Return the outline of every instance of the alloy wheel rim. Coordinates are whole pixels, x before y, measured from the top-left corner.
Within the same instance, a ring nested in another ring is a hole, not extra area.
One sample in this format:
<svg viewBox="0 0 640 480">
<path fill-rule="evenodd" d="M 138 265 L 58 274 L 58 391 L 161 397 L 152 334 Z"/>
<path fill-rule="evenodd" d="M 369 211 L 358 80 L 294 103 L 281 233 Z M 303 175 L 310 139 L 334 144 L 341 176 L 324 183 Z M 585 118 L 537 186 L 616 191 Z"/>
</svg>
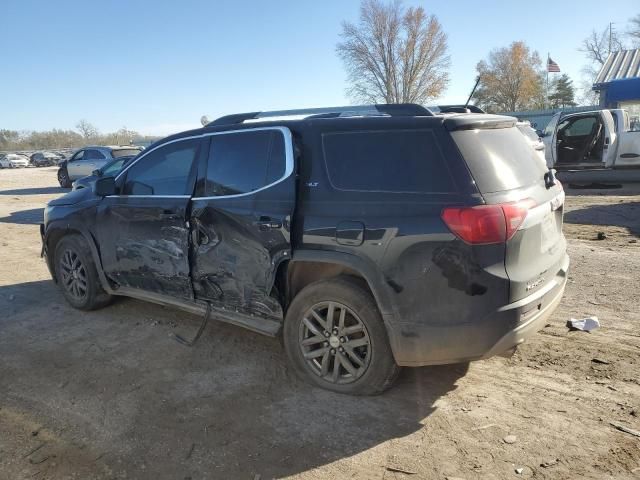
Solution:
<svg viewBox="0 0 640 480">
<path fill-rule="evenodd" d="M 337 384 L 347 384 L 355 382 L 366 372 L 371 360 L 372 348 L 369 334 L 365 325 L 354 311 L 341 303 L 328 301 L 316 304 L 305 313 L 299 328 L 299 344 L 304 360 L 313 373 L 330 383 Z"/>
<path fill-rule="evenodd" d="M 76 252 L 67 248 L 63 253 L 60 263 L 63 287 L 74 299 L 81 300 L 86 297 L 88 289 L 88 282 L 86 269 Z"/>
</svg>

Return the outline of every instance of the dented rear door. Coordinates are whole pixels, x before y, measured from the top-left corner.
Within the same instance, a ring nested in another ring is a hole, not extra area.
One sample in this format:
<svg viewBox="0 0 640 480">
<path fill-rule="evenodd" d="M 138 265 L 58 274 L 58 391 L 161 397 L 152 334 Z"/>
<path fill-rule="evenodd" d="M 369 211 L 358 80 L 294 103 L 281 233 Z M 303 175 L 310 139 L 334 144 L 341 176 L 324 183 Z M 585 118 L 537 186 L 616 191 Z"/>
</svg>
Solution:
<svg viewBox="0 0 640 480">
<path fill-rule="evenodd" d="M 295 203 L 295 182 L 292 137 L 288 129 L 283 127 L 266 127 L 216 133 L 210 136 L 208 161 L 192 204 L 190 223 L 192 231 L 192 280 L 196 298 L 208 301 L 217 306 L 247 313 L 279 318 L 283 315 L 280 304 L 271 293 L 278 265 L 291 256 L 291 219 Z"/>
</svg>

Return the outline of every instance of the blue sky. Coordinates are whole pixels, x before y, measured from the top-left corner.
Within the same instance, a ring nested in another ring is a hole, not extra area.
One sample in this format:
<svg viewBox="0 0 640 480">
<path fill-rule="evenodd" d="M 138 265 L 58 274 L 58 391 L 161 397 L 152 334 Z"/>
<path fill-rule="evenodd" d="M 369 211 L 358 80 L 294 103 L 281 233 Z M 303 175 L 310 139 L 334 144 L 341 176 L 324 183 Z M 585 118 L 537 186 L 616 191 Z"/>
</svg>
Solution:
<svg viewBox="0 0 640 480">
<path fill-rule="evenodd" d="M 83 117 L 105 132 L 125 126 L 148 134 L 163 135 L 199 125 L 200 115 L 207 114 L 211 118 L 233 112 L 347 104 L 345 71 L 335 52 L 342 20 L 357 21 L 359 2 L 355 0 L 289 1 L 209 0 L 199 1 L 83 0 L 2 0 L 0 11 L 3 50 L 0 60 L 0 128 L 31 130 L 73 127 Z M 628 18 L 640 12 L 639 0 L 567 0 L 556 2 L 510 2 L 495 0 L 406 1 L 405 5 L 421 5 L 439 18 L 450 40 L 451 82 L 441 101 L 463 102 L 472 88 L 476 65 L 492 48 L 505 46 L 515 40 L 523 40 L 545 58 L 547 53 L 578 83 L 585 57 L 576 49 L 592 28 L 604 29 L 611 20 L 617 29 L 625 30 Z"/>
</svg>

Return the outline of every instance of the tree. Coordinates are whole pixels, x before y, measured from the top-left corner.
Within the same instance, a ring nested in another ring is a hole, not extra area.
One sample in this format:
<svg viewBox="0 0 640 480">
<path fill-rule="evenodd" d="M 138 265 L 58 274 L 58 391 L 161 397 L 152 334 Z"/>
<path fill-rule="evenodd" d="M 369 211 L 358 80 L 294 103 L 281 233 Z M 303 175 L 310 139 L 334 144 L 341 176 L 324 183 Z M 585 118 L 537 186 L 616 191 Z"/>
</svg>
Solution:
<svg viewBox="0 0 640 480">
<path fill-rule="evenodd" d="M 570 78 L 567 74 L 563 74 L 558 79 L 554 80 L 551 86 L 549 96 L 549 100 L 553 108 L 572 106 L 576 105 L 574 98 L 575 98 L 575 93 L 572 80 Z"/>
<path fill-rule="evenodd" d="M 490 52 L 487 60 L 480 61 L 477 66 L 477 70 L 480 76 L 480 81 L 474 97 L 479 105 L 490 111 L 513 111 L 538 107 L 540 99 L 544 97 L 544 86 L 541 71 L 541 61 L 537 52 L 532 52 L 524 42 L 518 41 L 513 43 L 508 47 L 495 49 Z"/>
<path fill-rule="evenodd" d="M 635 46 L 640 47 L 640 14 L 639 14 L 629 20 L 630 25 L 627 33 L 631 40 Z"/>
<path fill-rule="evenodd" d="M 447 50 L 447 37 L 435 15 L 427 15 L 422 7 L 404 8 L 399 0 L 384 5 L 380 0 L 363 0 L 360 9 L 360 18 L 358 23 L 343 22 L 341 35 L 342 41 L 337 46 L 337 53 L 345 64 L 350 84 L 347 94 L 355 100 L 370 103 L 425 103 L 441 95 L 449 81 L 448 71 L 450 60 Z"/>
<path fill-rule="evenodd" d="M 76 125 L 76 128 L 86 140 L 93 138 L 98 136 L 98 129 L 85 119 L 81 119 Z"/>
<path fill-rule="evenodd" d="M 581 48 L 580 49 L 591 63 L 596 63 L 600 66 L 603 66 L 609 54 L 613 51 L 621 50 L 623 46 L 622 42 L 618 34 L 614 30 L 610 30 L 611 27 L 607 27 L 600 34 L 594 29 L 589 36 L 583 39 Z"/>
</svg>

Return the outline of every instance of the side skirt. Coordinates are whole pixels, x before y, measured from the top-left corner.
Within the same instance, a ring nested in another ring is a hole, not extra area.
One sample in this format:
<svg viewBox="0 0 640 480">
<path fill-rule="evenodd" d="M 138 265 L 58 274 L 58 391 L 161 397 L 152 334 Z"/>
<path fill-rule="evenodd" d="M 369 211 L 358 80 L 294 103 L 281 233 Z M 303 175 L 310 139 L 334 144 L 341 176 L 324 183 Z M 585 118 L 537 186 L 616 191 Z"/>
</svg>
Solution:
<svg viewBox="0 0 640 480">
<path fill-rule="evenodd" d="M 281 322 L 256 316 L 221 308 L 211 304 L 211 319 L 239 326 L 261 334 L 273 337 L 277 336 L 282 326 Z M 115 295 L 126 296 L 153 303 L 176 308 L 195 315 L 204 315 L 206 312 L 206 303 L 201 301 L 194 301 L 182 300 L 155 293 L 143 291 L 138 289 L 126 287 L 120 287 L 110 292 Z"/>
</svg>

